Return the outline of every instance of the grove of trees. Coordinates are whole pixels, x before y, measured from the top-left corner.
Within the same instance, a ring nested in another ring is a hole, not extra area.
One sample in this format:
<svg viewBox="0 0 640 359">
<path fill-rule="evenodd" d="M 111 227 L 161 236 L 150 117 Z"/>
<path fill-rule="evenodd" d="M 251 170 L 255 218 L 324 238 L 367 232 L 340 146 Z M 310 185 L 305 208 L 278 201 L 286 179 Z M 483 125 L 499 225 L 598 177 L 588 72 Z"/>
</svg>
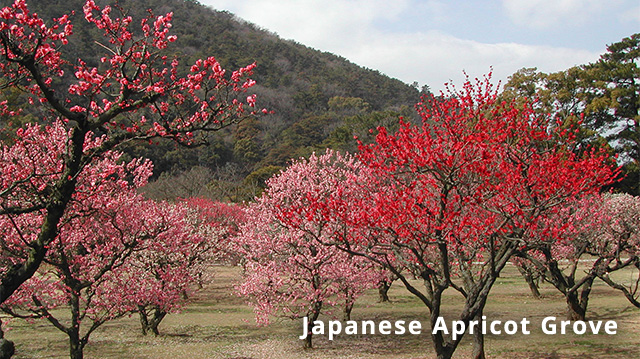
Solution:
<svg viewBox="0 0 640 359">
<path fill-rule="evenodd" d="M 3 143 L 0 161 L 3 176 L 0 191 L 0 211 L 2 231 L 2 266 L 0 270 L 0 305 L 12 305 L 11 300 L 44 317 L 69 336 L 71 358 L 80 358 L 89 333 L 105 321 L 122 314 L 126 306 L 109 304 L 107 312 L 91 307 L 116 296 L 112 290 L 117 286 L 107 279 L 116 276 L 113 270 L 124 268 L 126 258 L 145 260 L 133 254 L 145 240 L 157 240 L 167 228 L 159 222 L 157 229 L 147 228 L 142 214 L 153 215 L 153 211 L 141 208 L 136 214 L 136 207 L 127 204 L 127 186 L 140 187 L 150 175 L 148 166 L 136 159 L 126 168 L 132 175 L 121 173 L 114 149 L 133 140 L 152 141 L 160 136 L 188 146 L 194 146 L 204 139 L 204 133 L 218 130 L 255 113 L 255 95 L 246 96 L 245 91 L 256 83 L 248 78 L 256 64 L 252 64 L 227 74 L 213 57 L 195 61 L 186 74 L 178 74 L 178 61 L 163 52 L 177 37 L 169 34 L 172 14 L 149 16 L 135 21 L 119 6 L 97 6 L 94 1 L 87 1 L 82 9 L 84 20 L 93 25 L 102 38 L 98 43 L 103 55 L 94 66 L 64 50 L 73 34 L 73 25 L 68 14 L 47 22 L 30 10 L 25 1 L 17 0 L 0 11 L 0 87 L 22 92 L 32 106 L 40 108 L 38 124 L 20 128 Z M 73 320 L 66 326 L 50 314 L 50 307 L 61 303 L 71 306 Z M 3 112 L 9 116 L 20 116 L 20 110 L 3 101 Z M 80 333 L 81 319 L 93 321 L 85 335 Z M 28 288 L 43 288 L 42 296 L 29 293 Z M 21 290 L 27 290 L 26 302 L 19 300 Z M 172 286 L 161 279 L 161 286 Z M 159 215 L 152 220 L 161 220 L 163 216 Z M 126 219 L 140 223 L 125 223 Z M 170 236 L 177 241 L 182 236 Z"/>
<path fill-rule="evenodd" d="M 605 149 L 596 147 L 578 152 L 576 131 L 562 126 L 556 119 L 537 115 L 530 105 L 498 101 L 498 94 L 488 79 L 474 83 L 468 81 L 462 90 L 443 99 L 425 96 L 417 108 L 422 120 L 421 126 L 402 122 L 399 130 L 391 135 L 381 126 L 373 144 L 361 144 L 357 160 L 331 152 L 292 165 L 268 184 L 266 191 L 257 203 L 277 199 L 275 209 L 260 212 L 274 216 L 283 224 L 274 227 L 303 232 L 299 236 L 314 239 L 313 246 L 335 247 L 354 257 L 364 258 L 392 273 L 428 308 L 432 326 L 441 315 L 442 295 L 447 290 L 456 290 L 466 299 L 458 318 L 465 323 L 480 319 L 492 288 L 504 267 L 516 256 L 523 256 L 541 247 L 574 241 L 573 227 L 558 219 L 583 199 L 598 195 L 599 191 L 616 180 L 617 171 Z M 431 337 L 438 358 L 450 358 L 462 339 L 435 333 Z M 476 332 L 474 339 L 474 358 L 484 358 L 484 341 L 481 333 Z M 421 278 L 425 287 L 416 287 L 410 278 Z"/>
<path fill-rule="evenodd" d="M 638 196 L 638 34 L 610 46 L 599 62 L 548 75 L 527 68 L 517 72 L 502 91 L 491 83 L 491 74 L 436 96 L 424 92 L 412 114 L 402 107 L 391 108 L 343 93 L 328 93 L 315 84 L 286 98 L 305 110 L 281 134 L 283 141 L 264 153 L 260 119 L 271 112 L 257 107 L 256 82 L 251 77 L 258 64 L 251 61 L 234 71 L 227 71 L 209 54 L 186 65 L 169 49 L 178 39 L 172 32 L 173 12 L 134 17 L 122 6 L 85 1 L 81 9 L 44 20 L 22 0 L 0 9 L 0 82 L 2 126 L 0 148 L 0 309 L 12 317 L 46 322 L 67 335 L 71 359 L 82 359 L 91 335 L 105 323 L 135 313 L 140 319 L 142 333 L 160 335 L 160 325 L 165 316 L 185 305 L 194 292 L 213 281 L 212 266 L 222 264 L 240 265 L 243 277 L 234 289 L 253 307 L 258 323 L 267 325 L 272 317 L 307 318 L 310 332 L 321 314 L 349 320 L 357 298 L 367 291 L 378 289 L 383 297 L 392 280 L 397 280 L 425 307 L 432 327 L 442 315 L 443 295 L 453 291 L 464 299 L 455 316 L 465 324 L 481 319 L 493 288 L 506 266 L 517 265 L 525 274 L 546 280 L 566 298 L 568 319 L 585 320 L 593 282 L 603 281 L 640 309 L 640 202 Z M 155 165 L 134 153 L 147 151 L 132 144 L 146 143 L 152 148 L 191 148 L 211 144 L 211 134 L 225 131 L 233 137 L 233 146 L 226 150 L 238 161 L 215 173 L 206 166 L 193 167 L 178 176 L 161 175 L 150 185 Z M 464 337 L 433 333 L 429 336 L 438 359 L 452 358 Z M 91 46 L 99 56 L 84 59 L 77 55 L 75 25 L 83 21 L 82 36 L 97 36 Z M 0 327 L 0 358 L 11 358 L 15 349 Z M 483 333 L 473 333 L 473 358 L 485 358 Z M 638 278 L 623 283 L 610 275 L 622 269 L 637 269 Z M 584 258 L 591 260 L 588 270 L 577 270 Z M 307 336 L 303 346 L 312 348 L 312 335 Z M 187 40 L 198 43 L 195 34 L 186 33 Z M 282 61 L 268 66 L 289 67 Z"/>
</svg>

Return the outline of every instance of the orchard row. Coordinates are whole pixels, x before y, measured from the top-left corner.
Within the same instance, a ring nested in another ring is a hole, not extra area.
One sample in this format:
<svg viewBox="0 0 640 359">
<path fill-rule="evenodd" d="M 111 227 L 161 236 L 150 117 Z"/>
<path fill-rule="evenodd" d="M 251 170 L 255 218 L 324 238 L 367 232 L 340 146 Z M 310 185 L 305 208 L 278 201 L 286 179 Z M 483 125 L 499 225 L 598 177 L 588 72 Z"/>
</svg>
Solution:
<svg viewBox="0 0 640 359">
<path fill-rule="evenodd" d="M 74 28 L 67 14 L 47 23 L 29 9 L 24 0 L 0 9 L 0 88 L 22 92 L 42 116 L 14 133 L 3 132 L 0 156 L 0 246 L 0 307 L 15 317 L 45 319 L 69 337 L 71 359 L 80 359 L 92 333 L 106 321 L 138 312 L 144 331 L 155 332 L 166 314 L 184 304 L 190 293 L 209 281 L 207 267 L 216 262 L 233 259 L 243 266 L 243 281 L 235 289 L 254 306 L 259 322 L 266 323 L 273 315 L 306 319 L 310 325 L 329 308 L 340 304 L 347 320 L 354 302 L 367 288 L 386 288 L 396 279 L 427 307 L 432 325 L 440 318 L 443 293 L 452 289 L 466 298 L 457 318 L 462 324 L 480 320 L 495 281 L 508 263 L 517 264 L 528 277 L 542 276 L 565 295 L 572 319 L 584 319 L 592 283 L 600 279 L 623 293 L 634 305 L 638 306 L 637 283 L 616 283 L 608 274 L 623 268 L 638 268 L 639 201 L 634 196 L 609 194 L 606 189 L 620 179 L 619 169 L 606 144 L 592 146 L 579 140 L 580 124 L 538 113 L 527 99 L 499 100 L 499 90 L 487 79 L 466 81 L 463 88 L 438 97 L 426 96 L 416 106 L 420 121 L 402 121 L 397 132 L 378 127 L 372 144 L 361 143 L 355 155 L 330 150 L 295 162 L 267 182 L 267 190 L 253 202 L 240 207 L 193 198 L 175 203 L 153 202 L 138 193 L 151 174 L 152 164 L 142 159 L 126 160 L 117 149 L 131 142 L 168 138 L 188 147 L 206 143 L 206 132 L 217 131 L 242 119 L 269 113 L 256 107 L 256 97 L 245 92 L 256 83 L 249 78 L 255 63 L 228 74 L 212 56 L 198 61 L 179 72 L 179 62 L 164 51 L 177 38 L 170 34 L 172 13 L 134 21 L 124 9 L 86 1 L 81 14 L 103 37 L 99 44 L 104 51 L 98 64 L 64 55 Z M 465 335 L 449 336 L 440 331 L 431 336 L 438 358 L 450 358 Z M 19 118 L 24 110 L 0 101 L 2 118 Z M 12 346 L 0 330 L 0 357 L 11 357 Z M 474 332 L 475 357 L 484 357 L 483 335 Z M 588 272 L 577 271 L 579 260 L 588 255 L 595 259 Z M 70 315 L 59 317 L 56 308 L 69 309 Z M 311 334 L 304 343 L 312 346 Z M 416 287 L 414 277 L 424 284 Z"/>
</svg>

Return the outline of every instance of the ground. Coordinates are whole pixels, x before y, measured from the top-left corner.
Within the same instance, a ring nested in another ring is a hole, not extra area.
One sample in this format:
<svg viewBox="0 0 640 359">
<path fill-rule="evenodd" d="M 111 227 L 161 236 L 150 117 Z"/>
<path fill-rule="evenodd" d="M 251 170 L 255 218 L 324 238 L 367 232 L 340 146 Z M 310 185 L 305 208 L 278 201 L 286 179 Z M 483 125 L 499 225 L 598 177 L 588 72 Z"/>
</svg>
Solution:
<svg viewBox="0 0 640 359">
<path fill-rule="evenodd" d="M 239 280 L 240 270 L 236 267 L 215 267 L 216 277 L 212 284 L 204 288 L 182 312 L 169 315 L 160 326 L 161 337 L 142 336 L 137 317 L 125 318 L 106 324 L 93 334 L 85 352 L 85 358 L 137 358 L 141 359 L 162 358 L 180 359 L 209 358 L 259 359 L 264 358 L 302 358 L 327 359 L 331 358 L 412 359 L 435 357 L 428 331 L 424 328 L 421 335 L 382 335 L 340 336 L 329 342 L 325 336 L 315 338 L 313 350 L 304 350 L 298 337 L 301 333 L 301 321 L 276 320 L 268 327 L 255 326 L 252 309 L 231 292 L 233 284 Z M 531 335 L 488 335 L 486 341 L 488 358 L 513 358 L 517 359 L 540 358 L 640 358 L 640 310 L 630 305 L 623 296 L 600 282 L 595 284 L 589 305 L 587 320 L 615 320 L 618 325 L 617 335 L 545 335 L 540 328 L 541 319 L 551 316 L 564 319 L 565 305 L 562 297 L 549 285 L 542 285 L 543 299 L 537 300 L 530 295 L 528 287 L 515 268 L 509 267 L 495 286 L 484 313 L 488 320 L 519 320 L 526 317 L 530 322 Z M 16 359 L 49 358 L 68 358 L 67 337 L 44 320 L 33 323 L 17 320 L 11 322 L 6 337 L 16 343 Z M 428 329 L 426 308 L 396 281 L 390 291 L 391 303 L 377 303 L 377 292 L 369 292 L 355 304 L 352 316 L 354 320 L 406 320 L 421 320 Z M 444 301 L 443 316 L 453 319 L 462 299 L 452 291 Z M 471 343 L 465 340 L 453 358 L 470 358 Z M 631 273 L 619 273 L 625 277 Z"/>
</svg>

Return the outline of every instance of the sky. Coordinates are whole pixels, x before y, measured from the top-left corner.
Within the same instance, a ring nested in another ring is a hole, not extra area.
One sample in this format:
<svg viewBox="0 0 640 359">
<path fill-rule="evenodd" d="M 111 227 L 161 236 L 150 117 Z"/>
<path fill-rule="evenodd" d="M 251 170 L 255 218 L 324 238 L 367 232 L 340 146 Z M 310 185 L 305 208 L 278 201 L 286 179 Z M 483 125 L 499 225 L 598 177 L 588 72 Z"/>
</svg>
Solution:
<svg viewBox="0 0 640 359">
<path fill-rule="evenodd" d="M 255 24 L 280 36 L 319 50 L 334 53 L 362 66 L 376 70 L 409 84 L 417 82 L 420 87 L 427 84 L 434 93 L 444 89 L 444 84 L 450 82 L 459 87 L 464 81 L 466 73 L 470 78 L 481 77 L 493 70 L 493 80 L 503 82 L 516 71 L 525 67 L 535 67 L 540 71 L 549 73 L 596 61 L 606 50 L 606 46 L 640 31 L 640 0 L 373 0 L 199 0 L 217 10 L 226 10 L 245 20 Z"/>
</svg>

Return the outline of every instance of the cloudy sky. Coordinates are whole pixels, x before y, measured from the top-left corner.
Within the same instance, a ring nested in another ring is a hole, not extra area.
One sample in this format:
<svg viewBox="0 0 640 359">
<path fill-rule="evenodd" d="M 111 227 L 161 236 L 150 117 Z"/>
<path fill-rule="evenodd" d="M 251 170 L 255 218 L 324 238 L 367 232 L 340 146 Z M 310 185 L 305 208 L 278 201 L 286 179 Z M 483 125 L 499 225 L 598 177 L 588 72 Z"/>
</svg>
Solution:
<svg viewBox="0 0 640 359">
<path fill-rule="evenodd" d="M 291 39 L 313 48 L 338 54 L 357 64 L 377 70 L 408 83 L 417 81 L 420 86 L 427 84 L 434 91 L 442 89 L 445 82 L 461 83 L 464 79 L 463 70 L 471 77 L 483 76 L 493 67 L 494 78 L 503 80 L 518 69 L 525 67 L 537 67 L 540 71 L 552 72 L 595 61 L 605 51 L 607 45 L 640 31 L 640 0 L 386 0 L 199 0 L 218 10 L 227 10 L 286 39 Z"/>
</svg>

